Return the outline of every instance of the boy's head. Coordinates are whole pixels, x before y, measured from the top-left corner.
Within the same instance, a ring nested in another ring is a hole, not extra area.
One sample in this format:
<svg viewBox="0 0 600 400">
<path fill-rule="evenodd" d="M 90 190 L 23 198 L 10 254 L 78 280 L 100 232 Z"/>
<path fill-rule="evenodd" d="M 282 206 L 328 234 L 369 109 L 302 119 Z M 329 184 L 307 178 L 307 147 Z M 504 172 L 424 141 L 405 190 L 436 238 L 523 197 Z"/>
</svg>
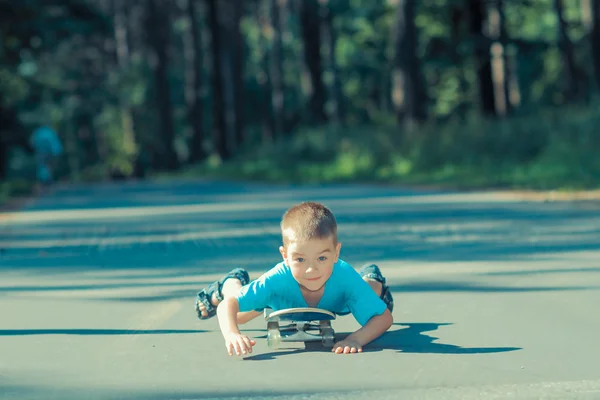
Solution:
<svg viewBox="0 0 600 400">
<path fill-rule="evenodd" d="M 294 206 L 284 213 L 281 223 L 281 228 L 283 244 L 280 248 L 280 252 L 286 264 L 291 268 L 293 276 L 302 286 L 310 291 L 320 290 L 331 275 L 334 263 L 338 261 L 341 244 L 337 239 L 337 222 L 331 211 L 323 205 L 315 202 L 305 202 Z"/>
<path fill-rule="evenodd" d="M 314 239 L 323 239 L 330 238 L 337 244 L 337 223 L 335 218 L 331 211 L 323 205 L 315 202 L 305 202 L 294 206 L 287 210 L 284 214 L 281 223 L 281 229 L 283 244 L 286 248 L 291 242 L 305 242 Z"/>
</svg>

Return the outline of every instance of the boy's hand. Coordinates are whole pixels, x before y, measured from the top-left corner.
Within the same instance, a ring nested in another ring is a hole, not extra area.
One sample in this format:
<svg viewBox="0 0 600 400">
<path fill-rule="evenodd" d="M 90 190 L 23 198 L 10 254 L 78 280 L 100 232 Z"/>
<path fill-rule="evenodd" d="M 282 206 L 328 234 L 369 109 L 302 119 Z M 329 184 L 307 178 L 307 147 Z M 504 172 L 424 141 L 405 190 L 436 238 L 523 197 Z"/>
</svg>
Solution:
<svg viewBox="0 0 600 400">
<path fill-rule="evenodd" d="M 361 344 L 354 340 L 346 338 L 346 339 L 339 342 L 334 345 L 332 351 L 337 354 L 359 353 L 362 352 L 362 348 Z"/>
<path fill-rule="evenodd" d="M 256 344 L 255 340 L 251 339 L 244 335 L 239 333 L 231 333 L 226 336 L 226 347 L 229 354 L 231 357 L 234 353 L 237 355 L 252 353 L 252 347 Z"/>
</svg>

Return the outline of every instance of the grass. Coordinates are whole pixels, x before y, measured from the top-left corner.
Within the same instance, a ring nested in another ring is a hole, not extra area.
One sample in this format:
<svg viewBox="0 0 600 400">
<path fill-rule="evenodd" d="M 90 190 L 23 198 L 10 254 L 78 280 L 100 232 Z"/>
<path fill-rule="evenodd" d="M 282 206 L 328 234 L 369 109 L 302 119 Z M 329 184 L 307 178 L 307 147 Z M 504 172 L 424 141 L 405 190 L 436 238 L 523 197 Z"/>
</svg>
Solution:
<svg viewBox="0 0 600 400">
<path fill-rule="evenodd" d="M 285 183 L 372 182 L 408 185 L 424 185 L 456 189 L 482 189 L 493 188 L 572 192 L 600 188 L 600 106 L 585 108 L 574 107 L 557 110 L 544 110 L 525 116 L 512 117 L 504 120 L 491 120 L 480 118 L 426 125 L 409 132 L 392 123 L 342 127 L 330 126 L 300 130 L 291 137 L 270 144 L 248 145 L 232 159 L 222 162 L 214 156 L 202 164 L 187 167 L 173 174 L 154 174 L 154 178 L 170 179 L 174 176 Z M 32 182 L 25 180 L 0 182 L 0 205 L 12 198 L 26 195 L 32 192 Z M 94 181 L 106 179 L 106 166 L 100 166 L 70 178 L 74 181 Z"/>
<path fill-rule="evenodd" d="M 34 182 L 22 179 L 15 179 L 10 181 L 0 182 L 0 206 L 6 204 L 9 200 L 20 197 L 29 195 L 33 192 L 34 186 Z"/>
<path fill-rule="evenodd" d="M 433 185 L 452 188 L 494 188 L 573 191 L 600 188 L 600 135 L 596 129 L 600 124 L 600 110 L 591 107 L 538 112 L 534 115 L 515 117 L 500 121 L 475 118 L 465 122 L 451 121 L 444 124 L 430 124 L 408 133 L 391 124 L 372 126 L 335 127 L 331 126 L 301 131 L 292 137 L 276 143 L 249 147 L 234 158 L 222 163 L 214 157 L 203 164 L 189 167 L 176 174 L 180 176 L 193 177 L 197 176 L 241 180 L 304 183 L 327 182 L 382 182 L 410 185 Z"/>
</svg>

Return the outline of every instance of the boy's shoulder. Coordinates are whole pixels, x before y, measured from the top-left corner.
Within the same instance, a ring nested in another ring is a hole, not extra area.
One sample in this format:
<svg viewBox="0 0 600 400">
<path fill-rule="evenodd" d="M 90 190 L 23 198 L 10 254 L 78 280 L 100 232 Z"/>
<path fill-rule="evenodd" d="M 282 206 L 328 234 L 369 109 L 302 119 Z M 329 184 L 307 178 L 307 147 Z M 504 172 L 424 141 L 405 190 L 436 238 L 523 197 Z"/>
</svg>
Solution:
<svg viewBox="0 0 600 400">
<path fill-rule="evenodd" d="M 349 275 L 347 274 L 356 275 L 358 274 L 356 270 L 349 263 L 345 261 L 340 258 L 336 264 L 335 263 L 335 267 L 334 271 L 343 275 Z"/>
<path fill-rule="evenodd" d="M 291 274 L 290 270 L 285 265 L 283 261 L 277 264 L 270 269 L 258 278 L 258 282 L 265 284 L 267 283 L 272 284 L 282 280 L 283 279 L 287 279 Z"/>
<path fill-rule="evenodd" d="M 337 263 L 334 265 L 334 269 L 332 274 L 330 280 L 336 284 L 333 286 L 341 290 L 348 290 L 352 291 L 356 286 L 361 284 L 363 281 L 358 272 L 347 262 L 341 259 L 339 259 Z"/>
</svg>

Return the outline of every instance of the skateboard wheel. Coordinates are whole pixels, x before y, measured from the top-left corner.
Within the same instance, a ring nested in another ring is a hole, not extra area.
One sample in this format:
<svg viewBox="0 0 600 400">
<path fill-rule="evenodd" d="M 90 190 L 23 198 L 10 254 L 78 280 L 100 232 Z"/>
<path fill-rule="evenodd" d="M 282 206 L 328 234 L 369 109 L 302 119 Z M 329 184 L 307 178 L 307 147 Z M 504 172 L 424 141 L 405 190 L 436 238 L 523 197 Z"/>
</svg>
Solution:
<svg viewBox="0 0 600 400">
<path fill-rule="evenodd" d="M 279 331 L 277 330 L 268 330 L 267 335 L 267 344 L 270 348 L 274 350 L 278 349 L 281 343 L 281 336 Z"/>
<path fill-rule="evenodd" d="M 334 346 L 335 342 L 333 335 L 329 336 L 327 336 L 323 337 L 322 342 L 324 347 L 331 348 Z"/>
<path fill-rule="evenodd" d="M 324 347 L 332 348 L 334 346 L 335 342 L 335 337 L 333 329 L 329 328 L 327 328 L 322 330 L 322 343 Z"/>
</svg>

